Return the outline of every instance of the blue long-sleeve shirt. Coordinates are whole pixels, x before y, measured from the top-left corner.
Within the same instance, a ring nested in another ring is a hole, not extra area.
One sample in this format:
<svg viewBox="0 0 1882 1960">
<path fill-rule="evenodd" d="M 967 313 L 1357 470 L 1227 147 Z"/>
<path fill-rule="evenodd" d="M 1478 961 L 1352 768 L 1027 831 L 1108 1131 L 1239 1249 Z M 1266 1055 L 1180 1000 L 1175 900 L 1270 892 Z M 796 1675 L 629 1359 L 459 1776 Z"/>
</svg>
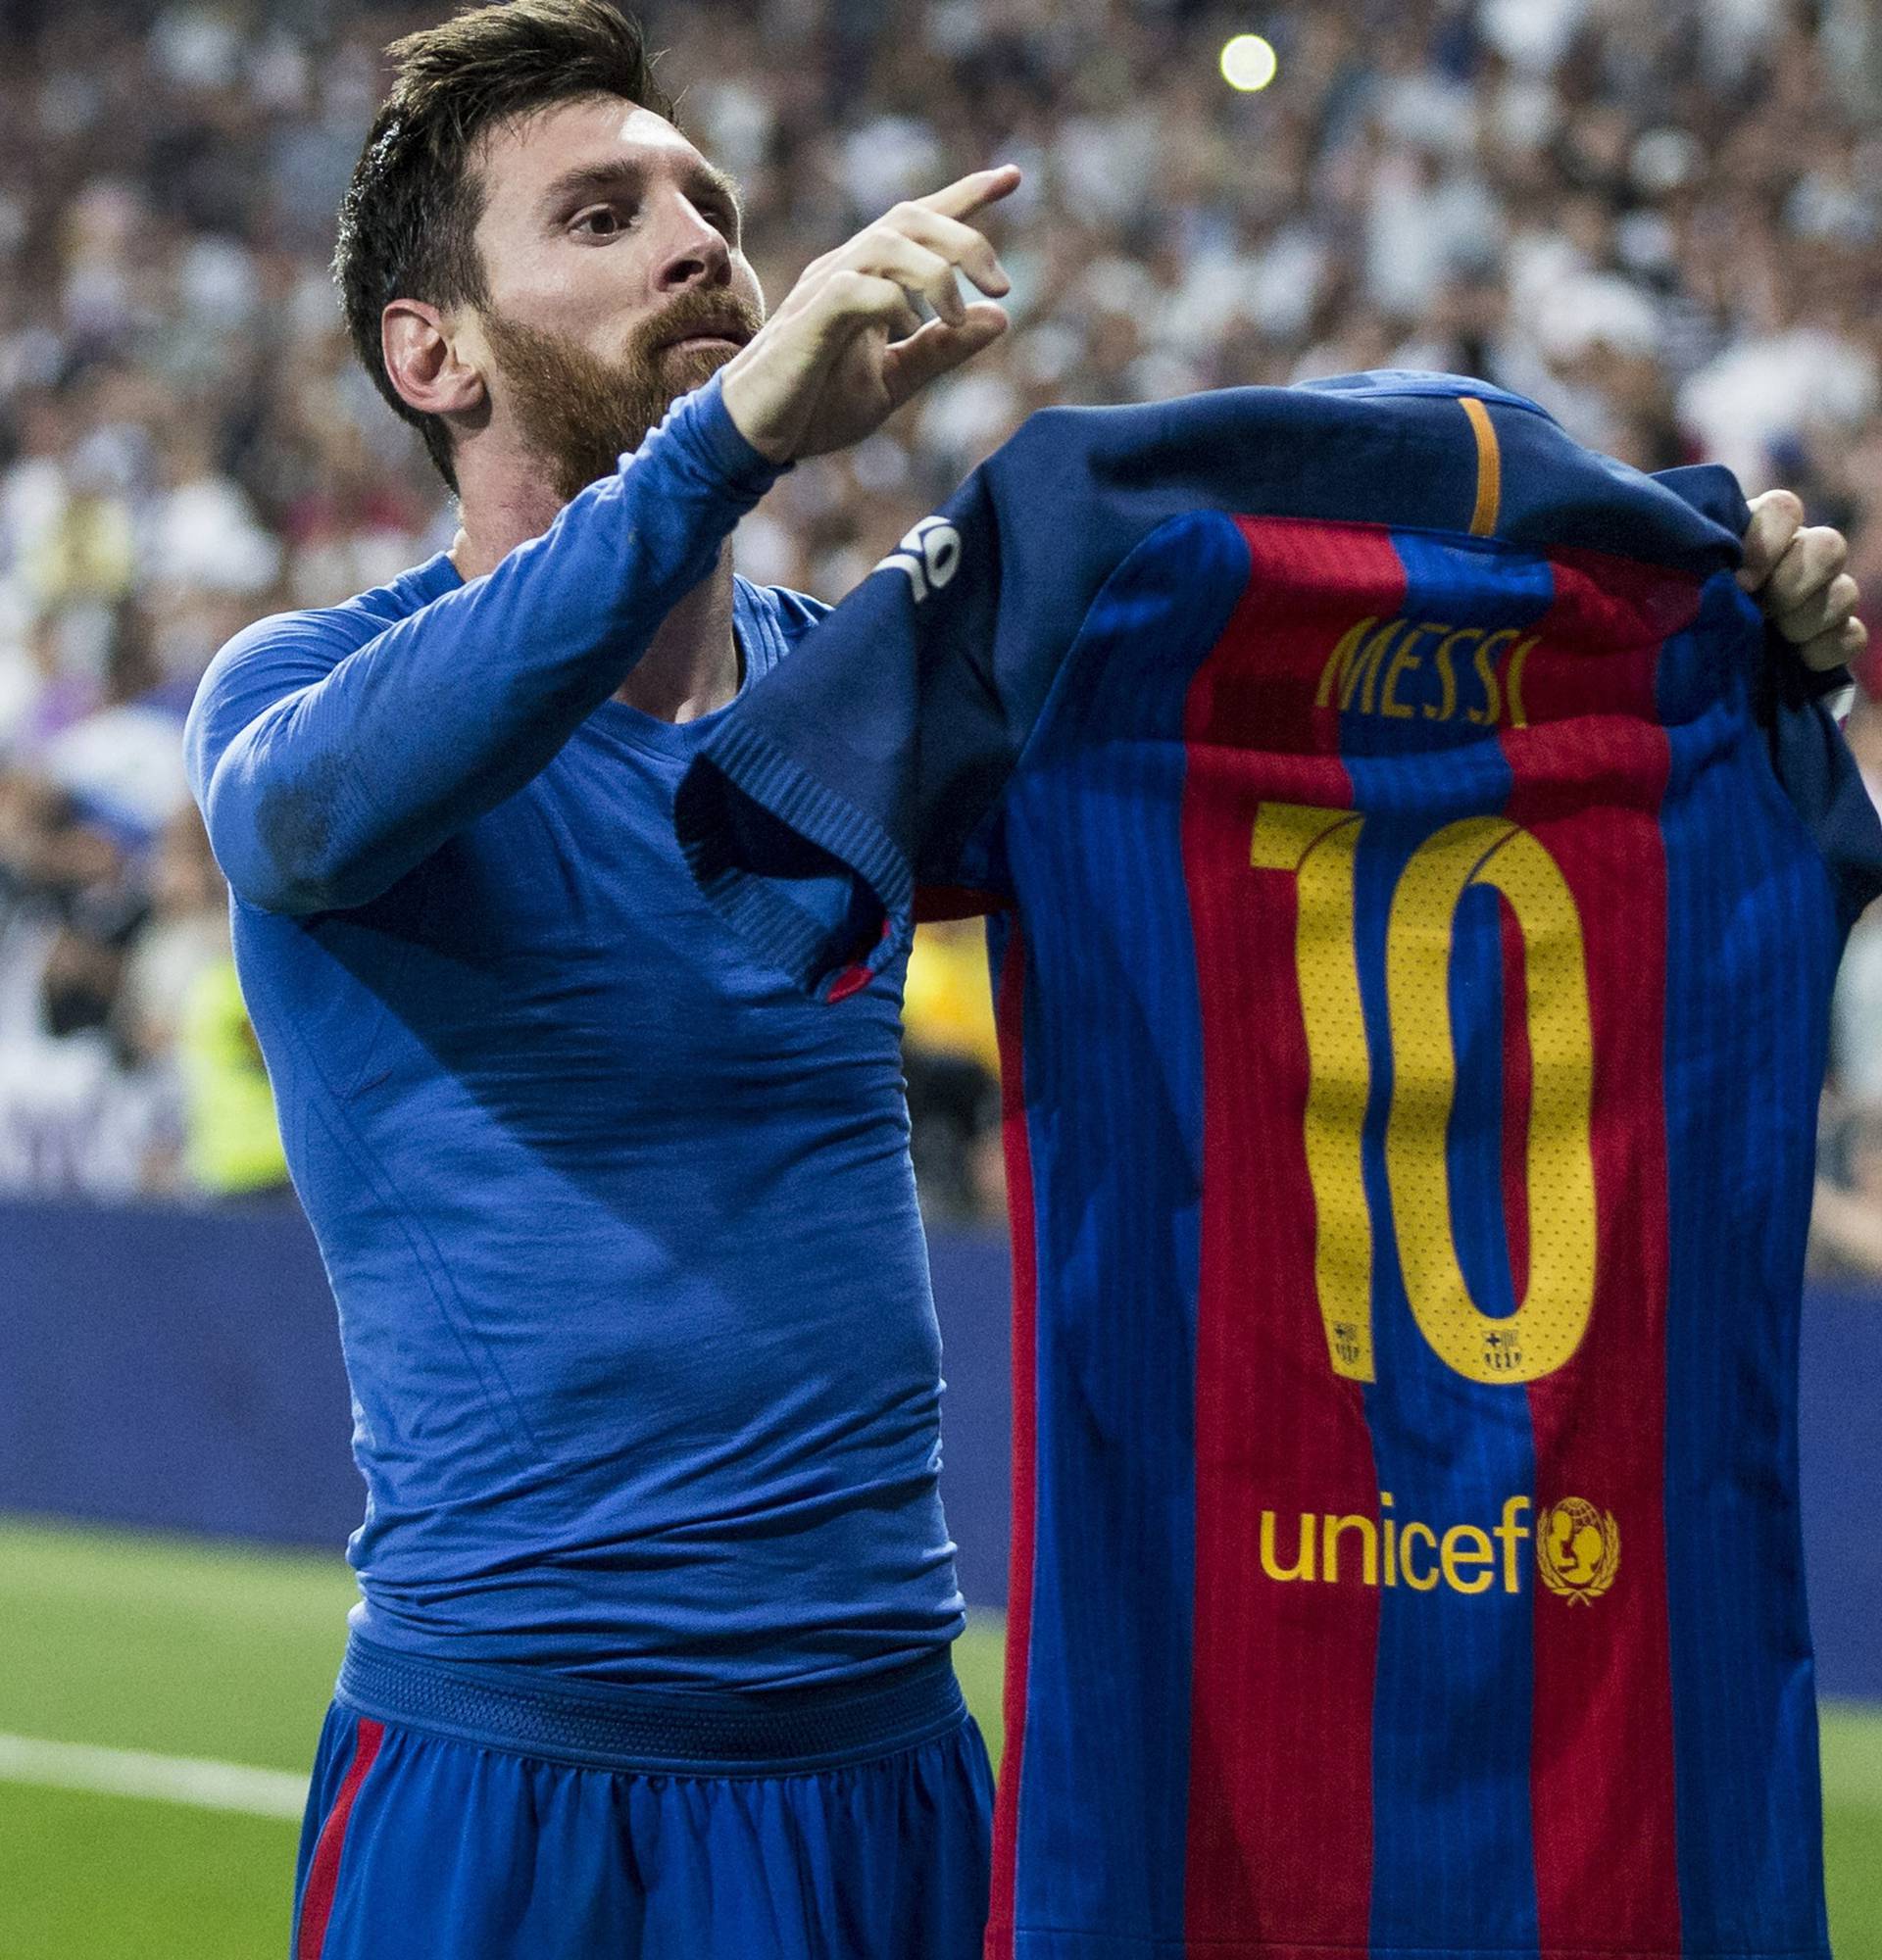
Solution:
<svg viewBox="0 0 1882 1960">
<path fill-rule="evenodd" d="M 672 606 L 697 584 L 774 474 L 738 435 L 714 386 L 689 399 L 617 474 L 575 498 L 549 532 L 467 586 L 444 556 L 343 607 L 265 620 L 225 647 L 206 676 L 187 730 L 191 778 L 232 893 L 236 963 L 275 1089 L 288 1157 L 338 1299 L 368 1512 L 349 1551 L 363 1591 L 359 1629 L 395 1649 L 648 1684 L 770 1685 L 867 1673 L 949 1642 L 962 1611 L 937 1494 L 939 1349 L 908 1155 L 898 1055 L 899 967 L 854 1012 L 832 1017 L 751 957 L 697 895 L 672 839 L 672 793 L 717 715 L 674 726 L 612 699 Z M 820 612 L 811 601 L 738 582 L 734 616 L 747 684 L 773 667 Z"/>
</svg>

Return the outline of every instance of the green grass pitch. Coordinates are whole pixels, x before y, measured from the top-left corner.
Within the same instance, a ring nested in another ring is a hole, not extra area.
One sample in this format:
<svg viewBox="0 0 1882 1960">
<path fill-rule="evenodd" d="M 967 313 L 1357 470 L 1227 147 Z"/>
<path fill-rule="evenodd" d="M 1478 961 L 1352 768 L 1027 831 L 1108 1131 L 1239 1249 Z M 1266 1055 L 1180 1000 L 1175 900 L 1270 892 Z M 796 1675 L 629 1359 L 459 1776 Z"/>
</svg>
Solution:
<svg viewBox="0 0 1882 1960">
<path fill-rule="evenodd" d="M 351 1579 L 338 1560 L 17 1523 L 0 1526 L 0 1734 L 305 1772 L 341 1647 Z M 0 1772 L 0 1960 L 272 1960 L 287 1950 L 287 1900 L 298 1827 L 286 1820 L 5 1780 Z M 1882 1711 L 1825 1710 L 1824 1761 L 1831 1925 L 1838 1960 L 1882 1960 Z M 999 1750 L 1000 1629 L 972 1628 L 956 1652 L 964 1685 L 993 1749 Z"/>
</svg>

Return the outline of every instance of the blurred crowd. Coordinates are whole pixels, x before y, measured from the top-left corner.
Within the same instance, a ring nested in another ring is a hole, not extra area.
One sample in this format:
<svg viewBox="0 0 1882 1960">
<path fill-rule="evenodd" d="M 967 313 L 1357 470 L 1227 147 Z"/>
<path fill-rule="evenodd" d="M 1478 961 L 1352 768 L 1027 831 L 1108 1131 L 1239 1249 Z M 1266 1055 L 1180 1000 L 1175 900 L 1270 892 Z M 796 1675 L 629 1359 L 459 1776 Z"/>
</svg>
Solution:
<svg viewBox="0 0 1882 1960">
<path fill-rule="evenodd" d="M 1753 491 L 1785 481 L 1852 536 L 1857 576 L 1882 590 L 1882 31 L 1871 0 L 1280 0 L 1226 9 L 1172 0 L 652 0 L 642 9 L 689 133 L 745 183 L 752 256 L 774 301 L 806 263 L 894 201 L 994 160 L 1021 163 L 1027 183 L 997 220 L 1017 331 L 850 455 L 797 470 L 738 533 L 741 569 L 834 600 L 1037 406 L 1131 400 L 1389 365 L 1469 371 L 1541 400 L 1577 435 L 1647 468 L 1722 459 Z M 184 790 L 176 733 L 197 676 L 225 635 L 267 611 L 344 600 L 448 542 L 453 518 L 416 442 L 350 363 L 326 272 L 333 214 L 381 84 L 383 43 L 443 10 L 330 0 L 0 0 L 0 1189 L 121 1195 L 268 1191 L 283 1178 L 261 1071 L 228 965 L 222 892 Z M 999 1207 L 998 1095 L 983 965 L 972 927 L 924 935 L 909 983 L 910 1077 L 923 1197 L 935 1216 L 984 1218 Z M 1824 1263 L 1882 1271 L 1882 919 L 1858 929 L 1838 1004 L 1819 1234 Z M 1240 94 L 1217 67 L 1228 35 L 1254 29 L 1279 57 L 1271 86 Z M 1851 731 L 1882 796 L 1882 711 L 1858 703 Z"/>
</svg>

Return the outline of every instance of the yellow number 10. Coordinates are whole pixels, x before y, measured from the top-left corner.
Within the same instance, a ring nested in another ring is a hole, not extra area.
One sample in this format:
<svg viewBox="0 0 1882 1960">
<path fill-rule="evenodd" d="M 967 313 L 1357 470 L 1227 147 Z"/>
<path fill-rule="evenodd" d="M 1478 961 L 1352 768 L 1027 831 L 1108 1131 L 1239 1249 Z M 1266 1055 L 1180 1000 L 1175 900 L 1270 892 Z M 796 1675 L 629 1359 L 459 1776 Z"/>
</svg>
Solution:
<svg viewBox="0 0 1882 1960">
<path fill-rule="evenodd" d="M 1560 869 L 1536 837 L 1502 817 L 1455 821 L 1424 841 L 1406 865 L 1391 903 L 1386 937 L 1386 993 L 1394 1080 L 1384 1147 L 1393 1222 L 1408 1299 L 1427 1343 L 1452 1369 L 1473 1381 L 1523 1383 L 1551 1373 L 1570 1359 L 1585 1332 L 1594 1299 L 1596 1234 L 1591 1138 L 1592 1032 L 1580 917 Z M 1298 889 L 1296 965 L 1310 1062 L 1304 1144 L 1316 1213 L 1315 1285 L 1334 1371 L 1353 1380 L 1374 1380 L 1371 1315 L 1372 1229 L 1363 1188 L 1362 1141 L 1371 1074 L 1359 981 L 1354 872 L 1364 816 L 1353 812 L 1272 803 L 1260 808 L 1250 849 L 1253 867 L 1292 873 Z M 1458 905 L 1471 886 L 1492 887 L 1508 902 L 1522 936 L 1532 1083 L 1525 1162 L 1530 1252 L 1527 1289 L 1513 1315 L 1484 1315 L 1472 1299 L 1456 1250 L 1446 1146 L 1458 1072 L 1450 1007 L 1450 972 Z"/>
</svg>

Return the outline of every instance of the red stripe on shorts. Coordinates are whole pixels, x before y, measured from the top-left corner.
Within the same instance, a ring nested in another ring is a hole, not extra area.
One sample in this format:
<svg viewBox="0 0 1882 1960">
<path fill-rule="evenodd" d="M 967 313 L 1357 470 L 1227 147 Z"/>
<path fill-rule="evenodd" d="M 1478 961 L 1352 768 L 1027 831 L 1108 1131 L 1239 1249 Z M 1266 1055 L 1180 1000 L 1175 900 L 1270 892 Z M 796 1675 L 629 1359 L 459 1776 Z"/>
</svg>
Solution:
<svg viewBox="0 0 1882 1960">
<path fill-rule="evenodd" d="M 320 1960 L 336 1891 L 339 1866 L 352 1806 L 362 1782 L 374 1761 L 383 1737 L 383 1724 L 363 1718 L 358 1722 L 353 1755 L 334 1803 L 325 1820 L 314 1854 L 303 1899 L 294 1960 Z"/>
</svg>

